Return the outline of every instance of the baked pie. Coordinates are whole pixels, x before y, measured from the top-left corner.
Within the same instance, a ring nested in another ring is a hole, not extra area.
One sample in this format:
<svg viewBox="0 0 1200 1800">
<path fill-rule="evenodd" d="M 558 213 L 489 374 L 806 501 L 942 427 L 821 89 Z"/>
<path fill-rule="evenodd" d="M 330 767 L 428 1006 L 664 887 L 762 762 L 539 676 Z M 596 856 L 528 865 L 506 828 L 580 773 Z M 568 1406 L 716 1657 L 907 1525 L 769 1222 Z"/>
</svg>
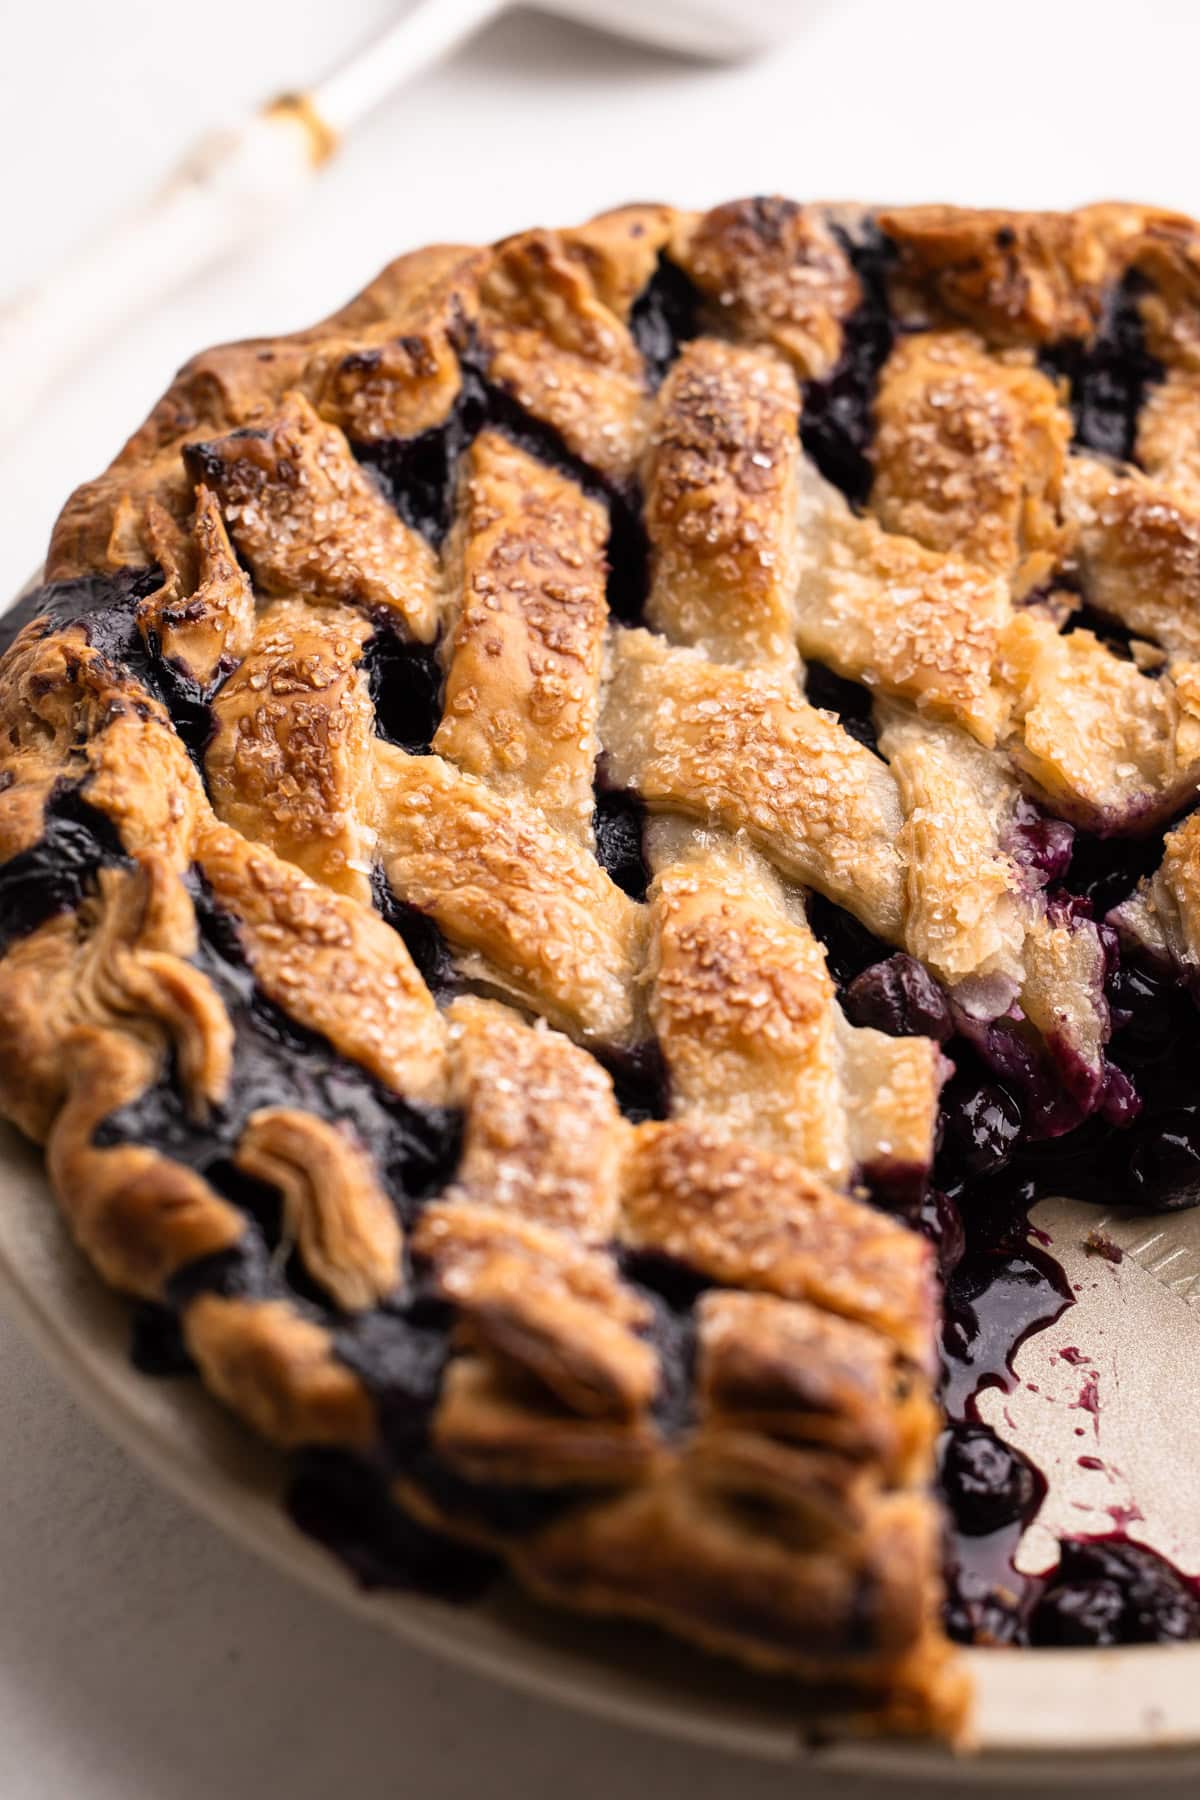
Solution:
<svg viewBox="0 0 1200 1800">
<path fill-rule="evenodd" d="M 366 1579 L 470 1594 L 501 1565 L 549 1602 L 654 1624 L 798 1682 L 806 1702 L 860 1727 L 960 1735 L 968 1700 L 954 1642 L 1107 1642 L 1200 1635 L 1200 1602 L 1184 1580 L 1136 1545 L 1073 1543 L 1041 1582 L 984 1575 L 1039 1504 L 1038 1473 L 972 1415 L 980 1375 L 1070 1298 L 1023 1226 L 1038 1193 L 1114 1198 L 1151 1209 L 1200 1200 L 1200 1105 L 1193 1082 L 1200 947 L 1200 615 L 1200 227 L 1130 204 L 1043 215 L 923 207 L 880 211 L 755 199 L 697 215 L 638 205 L 574 229 L 404 256 L 326 324 L 196 357 L 106 472 L 67 501 L 40 586 L 8 616 L 0 675 L 0 1111 L 39 1143 L 74 1237 L 105 1279 L 138 1301 L 135 1354 L 149 1368 L 184 1366 L 293 1461 L 291 1513 Z"/>
</svg>

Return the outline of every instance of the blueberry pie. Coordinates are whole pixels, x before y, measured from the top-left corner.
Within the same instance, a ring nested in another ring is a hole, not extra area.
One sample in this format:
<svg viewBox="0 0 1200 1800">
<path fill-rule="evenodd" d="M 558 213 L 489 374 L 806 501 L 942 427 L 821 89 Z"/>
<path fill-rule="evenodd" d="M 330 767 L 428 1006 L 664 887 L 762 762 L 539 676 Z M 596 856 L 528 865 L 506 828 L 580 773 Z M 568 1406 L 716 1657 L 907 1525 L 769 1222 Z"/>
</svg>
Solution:
<svg viewBox="0 0 1200 1800">
<path fill-rule="evenodd" d="M 4 621 L 0 689 L 0 1111 L 39 1143 L 73 1235 L 104 1278 L 136 1301 L 135 1358 L 148 1369 L 187 1369 L 291 1459 L 290 1512 L 364 1579 L 471 1595 L 503 1568 L 550 1603 L 647 1622 L 797 1682 L 805 1702 L 856 1727 L 961 1735 L 968 1697 L 955 1642 L 1086 1643 L 1200 1636 L 1200 1599 L 1185 1580 L 1138 1546 L 1070 1544 L 1044 1580 L 983 1576 L 1040 1504 L 1041 1477 L 972 1413 L 981 1333 L 1002 1355 L 1070 1298 L 1024 1228 L 1038 1194 L 1064 1193 L 1157 1209 L 1200 1201 L 1200 1022 L 1200 530 L 1200 227 L 1129 204 L 1042 215 L 928 207 L 875 211 L 756 198 L 698 215 L 639 205 L 572 229 L 405 256 L 326 324 L 196 357 L 105 473 L 67 501 L 40 586 Z"/>
</svg>

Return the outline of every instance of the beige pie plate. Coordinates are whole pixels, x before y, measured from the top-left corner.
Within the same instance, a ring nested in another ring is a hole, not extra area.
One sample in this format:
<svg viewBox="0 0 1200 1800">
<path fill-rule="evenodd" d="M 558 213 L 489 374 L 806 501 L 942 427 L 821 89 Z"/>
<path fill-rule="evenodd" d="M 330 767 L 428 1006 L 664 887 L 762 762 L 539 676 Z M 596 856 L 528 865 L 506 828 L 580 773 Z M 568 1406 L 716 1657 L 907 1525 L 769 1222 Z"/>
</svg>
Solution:
<svg viewBox="0 0 1200 1800">
<path fill-rule="evenodd" d="M 977 1686 L 977 1755 L 965 1758 L 917 1744 L 876 1741 L 814 1745 L 789 1686 L 698 1655 L 662 1636 L 549 1612 L 505 1584 L 485 1603 L 454 1607 L 407 1593 L 364 1593 L 334 1559 L 292 1527 L 280 1504 L 285 1466 L 189 1380 L 156 1380 L 137 1373 L 128 1360 L 129 1318 L 125 1303 L 105 1289 L 73 1247 L 50 1195 L 37 1151 L 0 1125 L 0 1274 L 15 1312 L 78 1398 L 131 1453 L 198 1510 L 277 1566 L 375 1624 L 485 1675 L 580 1708 L 699 1744 L 771 1759 L 910 1777 L 965 1779 L 1020 1775 L 1089 1780 L 1200 1773 L 1200 1644 L 1096 1651 L 967 1652 Z M 1019 1550 L 1019 1563 L 1031 1572 L 1050 1565 L 1058 1536 L 1104 1533 L 1117 1522 L 1191 1573 L 1200 1573 L 1200 1209 L 1146 1221 L 1067 1202 L 1044 1202 L 1033 1217 L 1076 1290 L 1076 1306 L 1021 1348 L 1013 1393 L 991 1390 L 981 1398 L 981 1415 L 1051 1476 L 1051 1494 Z"/>
</svg>

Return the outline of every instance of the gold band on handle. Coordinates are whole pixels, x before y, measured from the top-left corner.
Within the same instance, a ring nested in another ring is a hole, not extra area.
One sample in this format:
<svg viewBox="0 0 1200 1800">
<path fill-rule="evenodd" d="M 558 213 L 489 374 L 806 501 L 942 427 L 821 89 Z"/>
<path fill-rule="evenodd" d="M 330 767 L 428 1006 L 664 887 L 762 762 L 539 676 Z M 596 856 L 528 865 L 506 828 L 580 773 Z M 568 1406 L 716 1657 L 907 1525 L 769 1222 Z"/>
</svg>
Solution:
<svg viewBox="0 0 1200 1800">
<path fill-rule="evenodd" d="M 340 134 L 323 118 L 310 94 L 301 92 L 280 94 L 263 109 L 263 116 L 269 119 L 285 119 L 297 123 L 306 135 L 313 167 L 319 167 L 335 153 L 340 144 Z"/>
</svg>

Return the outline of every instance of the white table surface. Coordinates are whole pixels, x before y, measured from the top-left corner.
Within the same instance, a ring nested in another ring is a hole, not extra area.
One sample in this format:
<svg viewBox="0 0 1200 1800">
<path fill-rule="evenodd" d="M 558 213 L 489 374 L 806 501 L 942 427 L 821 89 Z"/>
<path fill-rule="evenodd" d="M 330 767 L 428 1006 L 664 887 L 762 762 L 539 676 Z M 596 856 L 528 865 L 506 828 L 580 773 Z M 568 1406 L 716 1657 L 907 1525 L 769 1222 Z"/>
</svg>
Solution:
<svg viewBox="0 0 1200 1800">
<path fill-rule="evenodd" d="M 373 120 L 328 171 L 305 213 L 259 251 L 143 321 L 56 396 L 1 472 L 0 592 L 11 593 L 39 561 L 57 507 L 73 485 L 102 467 L 186 355 L 208 341 L 302 326 L 350 295 L 392 254 L 434 239 L 484 240 L 529 223 L 565 223 L 629 198 L 705 203 L 753 191 L 1050 206 L 1104 197 L 1148 198 L 1200 213 L 1195 124 L 1200 10 L 1174 0 L 1117 5 L 1105 0 L 828 0 L 787 52 L 762 65 L 721 72 L 680 65 L 529 14 L 508 19 Z M 287 1584 L 177 1505 L 84 1418 L 0 1312 L 0 1800 L 151 1800 L 502 1797 L 653 1795 L 654 1800 L 765 1799 L 790 1794 L 882 1795 L 882 1788 L 709 1757 L 520 1698 L 411 1652 Z M 194 134 L 264 93 L 298 83 L 391 10 L 379 0 L 104 0 L 21 1 L 0 13 L 0 151 L 7 286 L 112 212 L 114 201 L 163 171 Z"/>
</svg>

